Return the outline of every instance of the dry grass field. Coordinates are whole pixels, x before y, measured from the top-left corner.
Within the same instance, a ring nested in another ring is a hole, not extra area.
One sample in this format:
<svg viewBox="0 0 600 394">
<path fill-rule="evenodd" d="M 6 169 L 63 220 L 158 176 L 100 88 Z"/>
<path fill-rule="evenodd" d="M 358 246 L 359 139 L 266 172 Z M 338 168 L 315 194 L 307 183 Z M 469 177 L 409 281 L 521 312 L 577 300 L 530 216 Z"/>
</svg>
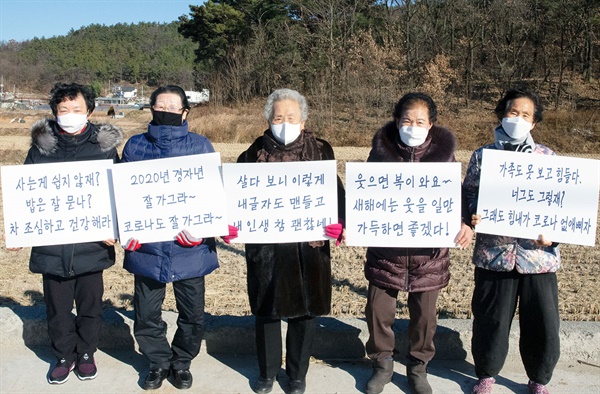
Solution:
<svg viewBox="0 0 600 394">
<path fill-rule="evenodd" d="M 600 296 L 598 275 L 599 247 L 586 247 L 562 244 L 563 268 L 558 274 L 561 319 L 600 321 Z M 191 129 L 207 136 L 213 141 L 224 162 L 232 162 L 265 127 L 259 104 L 236 109 L 194 108 L 190 117 Z M 250 313 L 247 298 L 243 245 L 228 245 L 218 242 L 220 268 L 208 276 L 206 282 L 206 312 L 215 315 L 246 315 Z M 362 272 L 365 248 L 341 246 L 333 249 L 333 296 L 332 315 L 339 317 L 363 317 L 367 283 Z M 43 303 L 41 277 L 28 271 L 28 248 L 13 253 L 0 248 L 0 305 L 34 305 Z M 324 127 L 324 133 L 318 133 L 333 143 L 340 175 L 343 179 L 344 163 L 348 161 L 365 161 L 369 151 L 368 145 L 375 129 L 387 119 L 388 114 L 378 119 L 349 121 L 340 126 Z M 473 268 L 470 260 L 473 248 L 465 250 L 452 250 L 451 280 L 449 286 L 442 291 L 438 303 L 439 317 L 444 318 L 469 318 Z M 49 115 L 49 111 L 0 111 L 0 165 L 22 164 L 30 142 L 29 129 L 35 120 Z M 457 156 L 465 170 L 471 150 L 489 141 L 494 118 L 471 113 L 450 116 L 438 122 L 456 130 L 461 144 Z M 579 116 L 589 128 L 582 127 L 569 139 L 579 143 L 579 149 L 567 150 L 551 132 L 552 127 L 561 128 L 551 120 L 560 118 L 560 113 L 548 116 L 546 121 L 551 124 L 540 130 L 541 142 L 553 147 L 561 154 L 599 158 L 597 121 L 593 121 L 594 113 L 590 112 Z M 117 263 L 104 273 L 106 306 L 128 309 L 132 307 L 133 276 L 122 269 L 122 249 L 117 247 Z M 126 110 L 123 119 L 110 119 L 97 110 L 92 119 L 96 123 L 109 122 L 120 126 L 128 136 L 145 131 L 145 126 L 150 119 L 149 111 Z M 398 301 L 397 317 L 407 317 L 406 298 L 401 296 Z M 172 293 L 168 291 L 164 309 L 175 309 Z M 25 123 L 10 122 L 15 117 L 23 118 Z M 459 131 L 471 129 L 469 134 Z M 336 128 L 345 132 L 335 133 Z"/>
</svg>

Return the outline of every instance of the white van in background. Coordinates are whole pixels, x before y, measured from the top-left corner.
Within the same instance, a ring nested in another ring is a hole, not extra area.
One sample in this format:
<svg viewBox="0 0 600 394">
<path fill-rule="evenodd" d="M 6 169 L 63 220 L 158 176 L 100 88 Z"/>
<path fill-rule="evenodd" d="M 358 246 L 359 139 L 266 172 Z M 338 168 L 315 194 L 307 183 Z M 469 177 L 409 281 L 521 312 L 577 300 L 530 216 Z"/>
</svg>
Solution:
<svg viewBox="0 0 600 394">
<path fill-rule="evenodd" d="M 210 97 L 210 93 L 209 89 L 202 89 L 202 91 L 185 91 L 186 96 L 190 104 L 190 105 L 194 105 L 208 102 Z"/>
</svg>

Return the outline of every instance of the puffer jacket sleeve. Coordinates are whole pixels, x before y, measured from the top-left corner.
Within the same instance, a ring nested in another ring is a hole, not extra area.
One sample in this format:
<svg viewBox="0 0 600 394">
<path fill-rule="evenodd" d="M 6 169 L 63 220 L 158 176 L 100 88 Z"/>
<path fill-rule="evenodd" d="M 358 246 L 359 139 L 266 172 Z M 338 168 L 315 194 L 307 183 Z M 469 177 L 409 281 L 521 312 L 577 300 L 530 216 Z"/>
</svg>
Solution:
<svg viewBox="0 0 600 394">
<path fill-rule="evenodd" d="M 215 150 L 212 144 L 209 139 L 201 135 L 193 134 L 191 134 L 200 137 L 200 148 L 198 152 L 195 152 L 199 154 L 207 153 L 211 153 L 215 152 Z"/>
<path fill-rule="evenodd" d="M 464 202 L 464 210 L 463 214 L 466 220 L 472 215 L 477 213 L 477 204 L 479 189 L 481 170 L 481 160 L 482 148 L 476 150 L 472 153 L 462 186 L 462 190 Z M 470 220 L 465 222 L 470 225 Z"/>
<path fill-rule="evenodd" d="M 132 159 L 131 152 L 131 144 L 132 138 L 130 138 L 126 143 L 124 147 L 122 152 L 122 156 L 120 162 L 128 162 L 135 161 L 133 157 Z"/>
<path fill-rule="evenodd" d="M 30 148 L 26 157 L 24 164 L 32 164 L 35 162 L 33 157 L 34 153 L 33 150 L 36 148 Z"/>
</svg>

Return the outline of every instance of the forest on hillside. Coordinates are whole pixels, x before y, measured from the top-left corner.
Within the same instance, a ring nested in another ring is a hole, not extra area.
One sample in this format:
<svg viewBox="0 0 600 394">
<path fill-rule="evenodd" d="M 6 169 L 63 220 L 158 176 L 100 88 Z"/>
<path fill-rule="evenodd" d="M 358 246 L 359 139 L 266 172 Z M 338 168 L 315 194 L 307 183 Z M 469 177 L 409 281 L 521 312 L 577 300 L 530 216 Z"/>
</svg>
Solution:
<svg viewBox="0 0 600 394">
<path fill-rule="evenodd" d="M 431 94 L 448 108 L 469 106 L 472 101 L 495 101 L 509 86 L 525 82 L 541 93 L 550 107 L 591 108 L 600 106 L 600 2 L 595 0 L 223 0 L 209 0 L 198 6 L 190 5 L 190 13 L 169 24 L 143 23 L 137 24 L 91 25 L 59 37 L 0 43 L 0 68 L 7 86 L 18 85 L 23 89 L 47 91 L 56 80 L 76 81 L 101 87 L 107 80 L 152 86 L 172 82 L 190 88 L 209 88 L 215 104 L 240 103 L 266 97 L 274 88 L 292 87 L 308 95 L 311 105 L 332 113 L 341 107 L 351 111 L 388 111 L 391 103 L 408 90 L 421 90 Z"/>
<path fill-rule="evenodd" d="M 153 86 L 171 82 L 193 87 L 195 82 L 194 64 L 195 60 L 194 52 L 196 45 L 179 34 L 177 21 L 167 24 L 151 23 L 104 25 L 93 24 L 77 30 L 72 30 L 65 36 L 29 40 L 22 42 L 11 41 L 0 43 L 0 69 L 7 87 L 18 86 L 21 91 L 33 91 L 48 92 L 56 81 L 72 81 L 95 86 L 99 95 L 98 86 L 105 86 L 108 81 Z"/>
</svg>

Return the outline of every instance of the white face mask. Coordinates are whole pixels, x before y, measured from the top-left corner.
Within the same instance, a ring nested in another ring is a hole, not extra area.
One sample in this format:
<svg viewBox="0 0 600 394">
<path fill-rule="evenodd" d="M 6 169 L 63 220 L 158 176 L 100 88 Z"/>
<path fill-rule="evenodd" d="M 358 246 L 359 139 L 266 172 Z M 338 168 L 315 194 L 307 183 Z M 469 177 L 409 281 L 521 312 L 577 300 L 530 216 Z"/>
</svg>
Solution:
<svg viewBox="0 0 600 394">
<path fill-rule="evenodd" d="M 296 140 L 299 136 L 301 132 L 301 123 L 295 124 L 285 122 L 281 124 L 271 124 L 271 130 L 276 140 L 282 144 L 286 145 Z"/>
<path fill-rule="evenodd" d="M 67 133 L 72 134 L 77 132 L 83 129 L 87 122 L 87 114 L 69 113 L 65 115 L 57 116 L 57 122 L 61 129 Z"/>
<path fill-rule="evenodd" d="M 428 135 L 429 129 L 423 127 L 411 126 L 403 126 L 399 128 L 399 133 L 401 141 L 407 145 L 411 147 L 419 146 L 424 143 Z"/>
<path fill-rule="evenodd" d="M 515 140 L 520 140 L 527 136 L 530 132 L 532 128 L 532 123 L 530 123 L 526 120 L 520 117 L 506 117 L 501 120 L 502 127 L 506 134 L 511 138 Z"/>
</svg>

